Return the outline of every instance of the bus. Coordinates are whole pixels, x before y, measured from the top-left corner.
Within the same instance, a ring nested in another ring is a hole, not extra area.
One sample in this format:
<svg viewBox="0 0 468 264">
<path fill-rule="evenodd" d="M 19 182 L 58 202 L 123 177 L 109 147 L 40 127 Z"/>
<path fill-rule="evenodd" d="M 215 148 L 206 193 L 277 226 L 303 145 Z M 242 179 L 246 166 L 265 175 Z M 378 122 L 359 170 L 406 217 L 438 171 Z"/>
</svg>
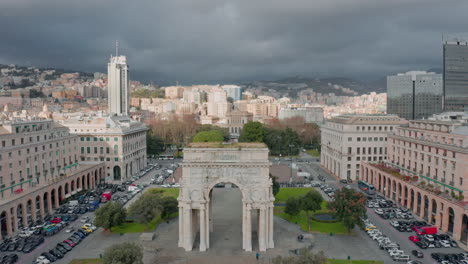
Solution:
<svg viewBox="0 0 468 264">
<path fill-rule="evenodd" d="M 172 160 L 174 159 L 174 155 L 170 154 L 161 154 L 163 155 L 159 155 L 159 159 L 162 160 Z"/>
<path fill-rule="evenodd" d="M 360 190 L 369 195 L 374 195 L 375 193 L 375 187 L 371 184 L 368 183 L 364 181 L 358 181 L 358 186 Z"/>
</svg>

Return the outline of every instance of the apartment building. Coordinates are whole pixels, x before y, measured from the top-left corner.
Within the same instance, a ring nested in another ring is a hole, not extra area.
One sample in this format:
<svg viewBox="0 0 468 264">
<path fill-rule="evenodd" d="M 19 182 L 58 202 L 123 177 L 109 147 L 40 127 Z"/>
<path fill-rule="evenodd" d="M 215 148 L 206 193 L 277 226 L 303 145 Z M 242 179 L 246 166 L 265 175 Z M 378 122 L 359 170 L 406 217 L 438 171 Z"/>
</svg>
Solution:
<svg viewBox="0 0 468 264">
<path fill-rule="evenodd" d="M 104 162 L 106 167 L 106 182 L 119 183 L 125 181 L 142 170 L 147 166 L 146 141 L 146 132 L 148 129 L 143 123 L 136 121 L 126 116 L 118 116 L 80 115 L 61 120 L 61 124 L 69 128 L 71 133 L 78 135 L 79 159 L 82 161 L 97 161 Z"/>
<path fill-rule="evenodd" d="M 388 139 L 388 159 L 380 162 L 362 162 L 363 179 L 372 184 L 387 197 L 410 209 L 417 215 L 423 218 L 444 232 L 451 233 L 455 239 L 467 245 L 468 237 L 468 210 L 466 206 L 468 202 L 468 124 L 462 120 L 449 121 L 433 120 L 409 121 L 409 125 L 397 127 Z"/>
<path fill-rule="evenodd" d="M 39 216 L 43 217 L 54 208 L 58 207 L 61 200 L 83 189 L 92 188 L 103 179 L 105 168 L 103 163 L 97 162 L 79 163 L 78 136 L 71 134 L 68 129 L 50 120 L 32 117 L 28 119 L 13 118 L 0 121 L 0 225 L 1 229 L 0 238 L 11 235 L 22 226 L 26 226 Z"/>
<path fill-rule="evenodd" d="M 404 120 L 395 115 L 344 115 L 328 119 L 321 128 L 321 166 L 339 178 L 356 180 L 360 179 L 361 161 L 381 161 L 386 159 L 387 153 L 386 142 L 388 133 L 393 132 L 396 127 L 408 123 Z"/>
</svg>

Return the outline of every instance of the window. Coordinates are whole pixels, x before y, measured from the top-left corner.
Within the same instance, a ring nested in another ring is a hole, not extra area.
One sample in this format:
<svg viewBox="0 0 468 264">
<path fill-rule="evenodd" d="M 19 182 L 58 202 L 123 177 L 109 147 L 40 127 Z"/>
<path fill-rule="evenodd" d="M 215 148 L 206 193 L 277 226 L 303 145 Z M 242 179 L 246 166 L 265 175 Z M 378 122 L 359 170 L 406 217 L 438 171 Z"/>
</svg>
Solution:
<svg viewBox="0 0 468 264">
<path fill-rule="evenodd" d="M 108 137 L 106 137 L 106 141 L 110 141 L 110 138 Z"/>
<path fill-rule="evenodd" d="M 351 157 L 346 158 L 349 160 L 347 161 L 351 161 Z"/>
<path fill-rule="evenodd" d="M 117 158 L 113 159 L 117 162 L 119 161 L 119 158 Z"/>
<path fill-rule="evenodd" d="M 95 137 L 94 136 L 94 141 L 98 141 L 99 140 Z"/>
<path fill-rule="evenodd" d="M 116 137 L 115 136 L 114 141 L 118 141 L 118 138 Z"/>
<path fill-rule="evenodd" d="M 361 138 L 359 137 L 357 137 L 357 141 L 360 142 L 361 140 Z"/>
<path fill-rule="evenodd" d="M 84 137 L 81 137 L 80 140 L 83 141 L 84 141 Z"/>
<path fill-rule="evenodd" d="M 91 152 L 91 148 L 89 147 L 87 147 L 87 153 L 90 154 Z"/>
<path fill-rule="evenodd" d="M 350 169 L 351 168 L 351 164 L 347 164 L 347 168 Z"/>
<path fill-rule="evenodd" d="M 348 137 L 348 141 L 352 141 L 352 138 L 350 137 Z"/>
<path fill-rule="evenodd" d="M 86 141 L 90 141 L 90 137 L 86 137 Z"/>
</svg>

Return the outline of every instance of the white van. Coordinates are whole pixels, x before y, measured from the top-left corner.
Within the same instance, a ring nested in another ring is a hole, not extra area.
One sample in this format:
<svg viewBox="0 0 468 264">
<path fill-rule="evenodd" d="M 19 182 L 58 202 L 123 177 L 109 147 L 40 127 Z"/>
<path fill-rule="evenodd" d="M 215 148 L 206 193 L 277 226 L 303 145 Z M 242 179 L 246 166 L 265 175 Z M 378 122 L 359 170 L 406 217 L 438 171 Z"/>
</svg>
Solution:
<svg viewBox="0 0 468 264">
<path fill-rule="evenodd" d="M 394 256 L 393 259 L 395 261 L 401 261 L 406 262 L 410 260 L 410 259 L 409 255 L 396 255 L 398 256 Z"/>
</svg>

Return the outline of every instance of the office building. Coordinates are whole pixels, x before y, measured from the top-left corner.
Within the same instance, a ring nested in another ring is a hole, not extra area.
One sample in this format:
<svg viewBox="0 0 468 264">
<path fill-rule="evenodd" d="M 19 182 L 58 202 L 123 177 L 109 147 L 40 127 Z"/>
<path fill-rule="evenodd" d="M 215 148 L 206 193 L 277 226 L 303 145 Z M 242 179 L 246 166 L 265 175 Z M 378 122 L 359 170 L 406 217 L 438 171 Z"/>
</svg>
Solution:
<svg viewBox="0 0 468 264">
<path fill-rule="evenodd" d="M 435 114 L 442 112 L 443 96 L 443 79 L 441 74 L 436 74 L 431 72 L 419 71 L 410 71 L 405 73 L 401 73 L 394 76 L 387 76 L 387 114 L 395 114 L 402 118 L 411 120 L 427 118 Z"/>
<path fill-rule="evenodd" d="M 108 112 L 113 114 L 122 115 L 128 115 L 129 109 L 129 89 L 128 68 L 127 61 L 125 56 L 112 56 L 108 65 Z"/>
<path fill-rule="evenodd" d="M 83 189 L 92 188 L 104 180 L 105 168 L 103 162 L 79 162 L 78 136 L 71 134 L 68 129 L 50 120 L 33 117 L 20 118 L 14 117 L 0 121 L 0 225 L 1 229 L 0 238 L 10 236 L 21 228 L 27 226 L 38 218 L 42 218 L 51 213 L 53 209 L 58 208 L 62 200 Z"/>
<path fill-rule="evenodd" d="M 227 96 L 227 98 L 232 98 L 233 101 L 237 101 L 242 99 L 242 88 L 236 85 L 223 85 L 221 88 L 226 92 Z"/>
<path fill-rule="evenodd" d="M 459 41 L 451 42 L 446 41 L 443 45 L 443 63 L 444 77 L 444 111 L 461 111 L 468 110 L 468 42 L 461 42 Z"/>
<path fill-rule="evenodd" d="M 321 128 L 321 166 L 334 175 L 342 179 L 347 179 L 358 180 L 360 177 L 360 167 L 361 161 L 369 161 L 378 162 L 386 159 L 387 153 L 386 143 L 388 133 L 393 132 L 396 127 L 408 122 L 395 115 L 343 115 L 327 120 Z"/>
<path fill-rule="evenodd" d="M 319 122 L 320 123 L 324 121 L 324 117 L 323 108 L 319 107 L 284 107 L 286 108 L 281 108 L 278 115 L 279 120 L 283 120 L 291 118 L 299 117 L 303 118 L 305 123 L 315 123 Z"/>
<path fill-rule="evenodd" d="M 77 145 L 79 148 L 79 159 L 82 161 L 89 161 L 104 162 L 106 167 L 106 182 L 119 183 L 126 181 L 147 167 L 146 132 L 148 129 L 143 123 L 136 121 L 126 116 L 117 116 L 81 115 L 65 119 L 60 121 L 62 125 L 69 128 L 70 132 L 79 136 L 79 140 Z"/>
<path fill-rule="evenodd" d="M 362 161 L 363 180 L 374 185 L 376 189 L 388 198 L 393 200 L 399 205 L 411 209 L 414 214 L 434 225 L 442 232 L 451 234 L 454 239 L 459 240 L 466 245 L 468 240 L 468 210 L 466 206 L 468 199 L 468 127 L 465 118 L 450 118 L 453 114 L 435 116 L 435 120 L 413 120 L 407 125 L 396 128 L 393 134 L 389 135 L 387 143 L 388 152 L 387 160 L 379 162 Z M 440 121 L 447 120 L 448 116 L 452 121 Z"/>
</svg>

